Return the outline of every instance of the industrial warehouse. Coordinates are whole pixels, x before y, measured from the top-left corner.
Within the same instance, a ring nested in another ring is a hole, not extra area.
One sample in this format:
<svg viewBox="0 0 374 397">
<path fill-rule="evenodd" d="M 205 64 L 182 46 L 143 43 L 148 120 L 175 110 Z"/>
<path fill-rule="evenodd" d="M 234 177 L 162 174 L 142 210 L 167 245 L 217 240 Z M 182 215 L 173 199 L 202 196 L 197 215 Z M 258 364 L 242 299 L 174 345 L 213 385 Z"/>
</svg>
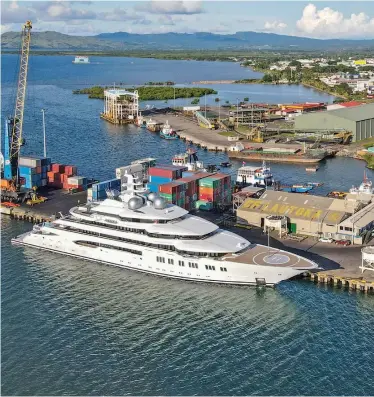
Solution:
<svg viewBox="0 0 374 397">
<path fill-rule="evenodd" d="M 337 130 L 342 129 L 352 133 L 352 141 L 354 142 L 369 138 L 374 136 L 374 103 L 373 103 L 351 107 L 325 111 L 321 111 L 309 113 L 305 113 L 295 117 L 295 130 Z"/>
<path fill-rule="evenodd" d="M 277 220 L 279 224 L 279 232 L 306 235 L 317 237 L 327 237 L 335 239 L 351 240 L 354 244 L 363 244 L 370 236 L 374 221 L 374 204 L 372 195 L 360 193 L 356 194 L 350 193 L 343 199 L 336 199 L 325 197 L 306 195 L 267 190 L 258 198 L 249 197 L 237 210 L 238 222 L 263 228 L 272 227 L 272 221 Z"/>
</svg>

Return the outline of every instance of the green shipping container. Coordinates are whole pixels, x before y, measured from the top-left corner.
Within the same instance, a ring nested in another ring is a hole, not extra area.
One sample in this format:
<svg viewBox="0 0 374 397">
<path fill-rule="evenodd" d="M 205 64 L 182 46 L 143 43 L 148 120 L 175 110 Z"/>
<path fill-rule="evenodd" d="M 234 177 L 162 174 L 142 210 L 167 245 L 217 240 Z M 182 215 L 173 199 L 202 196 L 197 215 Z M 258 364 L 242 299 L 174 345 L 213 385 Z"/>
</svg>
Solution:
<svg viewBox="0 0 374 397">
<path fill-rule="evenodd" d="M 297 227 L 296 223 L 290 223 L 289 227 L 289 231 L 292 233 L 296 233 L 297 229 Z"/>
</svg>

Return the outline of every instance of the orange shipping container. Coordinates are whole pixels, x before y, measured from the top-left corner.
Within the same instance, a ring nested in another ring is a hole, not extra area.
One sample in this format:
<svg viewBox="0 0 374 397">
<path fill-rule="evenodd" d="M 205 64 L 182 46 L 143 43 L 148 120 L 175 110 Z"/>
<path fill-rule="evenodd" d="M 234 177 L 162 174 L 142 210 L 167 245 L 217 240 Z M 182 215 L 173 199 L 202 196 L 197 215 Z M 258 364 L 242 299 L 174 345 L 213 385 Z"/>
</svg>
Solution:
<svg viewBox="0 0 374 397">
<path fill-rule="evenodd" d="M 209 195 L 213 196 L 214 192 L 214 189 L 210 187 L 200 187 L 199 189 L 199 193 L 200 195 L 204 194 L 205 195 Z"/>
</svg>

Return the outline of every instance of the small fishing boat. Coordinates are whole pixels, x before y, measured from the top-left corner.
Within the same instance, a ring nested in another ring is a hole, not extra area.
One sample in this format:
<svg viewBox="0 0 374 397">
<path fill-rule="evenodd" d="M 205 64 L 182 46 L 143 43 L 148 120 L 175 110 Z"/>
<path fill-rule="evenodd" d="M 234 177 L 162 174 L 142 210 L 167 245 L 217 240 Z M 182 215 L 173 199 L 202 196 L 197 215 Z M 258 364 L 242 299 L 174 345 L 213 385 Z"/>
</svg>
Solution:
<svg viewBox="0 0 374 397">
<path fill-rule="evenodd" d="M 310 185 L 304 184 L 306 185 L 299 184 L 295 184 L 293 185 L 282 185 L 280 188 L 280 190 L 285 192 L 300 193 L 307 193 L 315 187 Z"/>
<path fill-rule="evenodd" d="M 224 162 L 220 163 L 220 166 L 223 167 L 231 167 L 232 165 L 232 163 L 228 162 Z"/>
<path fill-rule="evenodd" d="M 315 167 L 309 166 L 311 167 L 306 167 L 306 171 L 309 172 L 318 172 L 316 171 L 320 168 L 317 166 L 313 166 Z"/>
</svg>

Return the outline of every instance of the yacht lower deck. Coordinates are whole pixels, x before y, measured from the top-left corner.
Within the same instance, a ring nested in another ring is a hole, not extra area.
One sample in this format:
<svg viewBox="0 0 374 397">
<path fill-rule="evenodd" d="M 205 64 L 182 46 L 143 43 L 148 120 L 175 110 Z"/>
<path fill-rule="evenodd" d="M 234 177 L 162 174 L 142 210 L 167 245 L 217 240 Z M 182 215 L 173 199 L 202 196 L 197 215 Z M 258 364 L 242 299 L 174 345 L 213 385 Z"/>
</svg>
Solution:
<svg viewBox="0 0 374 397">
<path fill-rule="evenodd" d="M 239 263 L 249 263 L 257 265 L 266 266 L 289 267 L 299 269 L 309 269 L 316 266 L 310 261 L 304 258 L 294 254 L 274 248 L 270 248 L 262 245 L 252 244 L 246 251 L 238 255 L 227 254 L 221 260 Z"/>
</svg>

